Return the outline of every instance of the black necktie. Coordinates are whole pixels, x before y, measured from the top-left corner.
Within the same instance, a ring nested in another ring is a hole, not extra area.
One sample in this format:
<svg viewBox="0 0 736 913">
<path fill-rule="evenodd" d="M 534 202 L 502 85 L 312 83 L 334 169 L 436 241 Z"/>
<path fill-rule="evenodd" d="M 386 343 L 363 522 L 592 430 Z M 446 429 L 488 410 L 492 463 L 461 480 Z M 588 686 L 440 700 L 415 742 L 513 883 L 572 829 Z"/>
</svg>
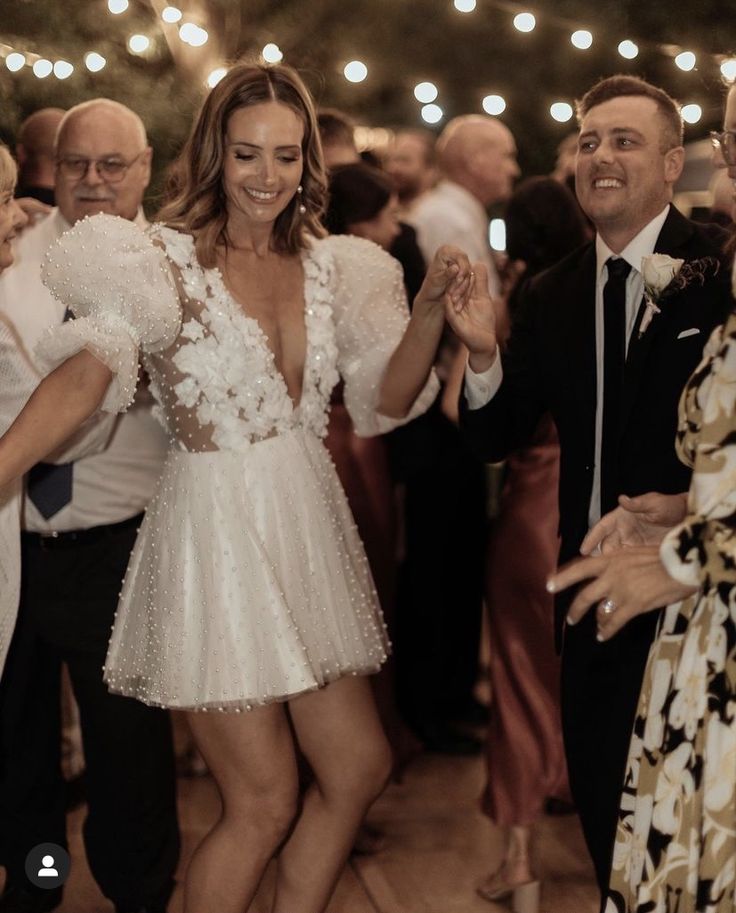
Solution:
<svg viewBox="0 0 736 913">
<path fill-rule="evenodd" d="M 600 502 L 601 516 L 617 507 L 618 489 L 618 475 L 617 470 L 625 355 L 626 311 L 626 280 L 631 268 L 625 260 L 618 258 L 609 258 L 607 262 L 608 277 L 603 292 L 603 407 L 601 445 Z"/>
<path fill-rule="evenodd" d="M 28 496 L 43 517 L 47 519 L 56 514 L 72 500 L 73 471 L 73 463 L 59 464 L 39 463 L 31 468 L 26 478 L 26 488 Z M 64 323 L 73 316 L 68 308 L 64 316 Z"/>
</svg>

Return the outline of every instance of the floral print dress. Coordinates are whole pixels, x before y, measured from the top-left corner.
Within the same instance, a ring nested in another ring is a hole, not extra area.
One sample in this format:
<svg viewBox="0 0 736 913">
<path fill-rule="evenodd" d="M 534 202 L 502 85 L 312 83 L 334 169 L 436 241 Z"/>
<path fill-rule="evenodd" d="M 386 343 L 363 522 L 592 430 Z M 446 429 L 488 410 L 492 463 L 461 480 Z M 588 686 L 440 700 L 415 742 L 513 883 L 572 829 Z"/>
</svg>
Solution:
<svg viewBox="0 0 736 913">
<path fill-rule="evenodd" d="M 694 468 L 686 519 L 666 536 L 659 553 L 671 577 L 698 588 L 697 594 L 666 609 L 661 630 L 651 649 L 633 733 L 619 820 L 606 913 L 734 913 L 736 902 L 736 315 L 715 330 L 681 398 L 677 446 L 680 458 Z"/>
</svg>

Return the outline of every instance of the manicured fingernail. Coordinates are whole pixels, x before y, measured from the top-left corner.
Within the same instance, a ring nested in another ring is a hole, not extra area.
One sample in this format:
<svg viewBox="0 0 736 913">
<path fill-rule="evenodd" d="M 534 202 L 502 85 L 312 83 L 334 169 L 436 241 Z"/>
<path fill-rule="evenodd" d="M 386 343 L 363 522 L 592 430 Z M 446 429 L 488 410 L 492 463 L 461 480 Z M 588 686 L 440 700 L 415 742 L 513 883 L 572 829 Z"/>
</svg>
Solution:
<svg viewBox="0 0 736 913">
<path fill-rule="evenodd" d="M 566 623 L 571 626 L 573 626 L 576 624 L 576 620 L 569 615 L 567 615 L 566 618 Z"/>
<path fill-rule="evenodd" d="M 599 631 L 596 635 L 596 640 L 599 642 L 604 642 L 606 639 Z"/>
<path fill-rule="evenodd" d="M 556 585 L 553 579 L 549 578 L 546 583 L 546 588 L 547 592 L 552 593 L 556 592 Z"/>
</svg>

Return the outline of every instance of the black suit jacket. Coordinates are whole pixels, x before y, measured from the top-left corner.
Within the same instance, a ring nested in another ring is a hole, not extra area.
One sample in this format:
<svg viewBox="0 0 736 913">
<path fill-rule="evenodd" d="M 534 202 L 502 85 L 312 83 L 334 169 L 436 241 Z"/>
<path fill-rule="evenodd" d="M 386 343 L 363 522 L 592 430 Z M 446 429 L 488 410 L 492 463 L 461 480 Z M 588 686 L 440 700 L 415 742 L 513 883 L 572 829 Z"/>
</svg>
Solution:
<svg viewBox="0 0 736 913">
<path fill-rule="evenodd" d="M 549 410 L 556 424 L 561 444 L 560 503 L 561 563 L 575 556 L 587 531 L 594 465 L 596 390 L 595 302 L 596 256 L 593 241 L 531 280 L 524 294 L 503 362 L 504 380 L 497 394 L 484 408 L 470 411 L 461 396 L 461 429 L 470 447 L 482 459 L 495 462 L 527 443 L 541 416 Z M 630 342 L 625 372 L 624 403 L 619 445 L 618 492 L 635 495 L 649 491 L 680 492 L 688 488 L 691 471 L 678 461 L 674 447 L 680 392 L 699 361 L 711 330 L 725 319 L 732 306 L 729 271 L 723 261 L 722 249 L 728 236 L 716 226 L 694 224 L 671 206 L 654 250 L 688 261 L 708 256 L 719 259 L 720 270 L 702 285 L 696 282 L 666 300 L 640 340 L 635 330 Z M 558 640 L 566 603 L 557 603 Z M 678 339 L 682 332 L 696 328 L 700 332 Z"/>
</svg>

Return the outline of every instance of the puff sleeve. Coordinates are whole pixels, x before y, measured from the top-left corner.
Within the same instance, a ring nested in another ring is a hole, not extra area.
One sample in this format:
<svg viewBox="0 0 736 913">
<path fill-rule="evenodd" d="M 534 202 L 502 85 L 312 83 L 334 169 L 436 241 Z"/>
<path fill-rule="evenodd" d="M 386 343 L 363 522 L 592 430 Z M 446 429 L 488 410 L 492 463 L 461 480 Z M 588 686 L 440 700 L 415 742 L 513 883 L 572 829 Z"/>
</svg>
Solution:
<svg viewBox="0 0 736 913">
<path fill-rule="evenodd" d="M 382 415 L 377 410 L 381 382 L 389 361 L 400 342 L 409 321 L 409 315 L 400 264 L 371 241 L 348 236 L 334 236 L 321 243 L 329 245 L 334 260 L 335 278 L 334 311 L 338 354 L 338 370 L 344 381 L 344 401 L 358 435 L 366 437 L 385 433 L 424 413 L 432 404 L 439 392 L 439 383 L 433 370 L 406 418 L 394 418 Z"/>
<path fill-rule="evenodd" d="M 112 371 L 113 378 L 100 408 L 108 412 L 125 411 L 133 400 L 137 383 L 139 350 L 149 353 L 160 351 L 171 345 L 178 334 L 181 317 L 179 300 L 165 255 L 142 230 L 128 220 L 108 215 L 96 215 L 82 220 L 66 232 L 48 252 L 42 266 L 42 279 L 53 295 L 72 311 L 76 318 L 49 330 L 39 343 L 35 353 L 39 364 L 47 373 L 85 347 Z"/>
<path fill-rule="evenodd" d="M 736 316 L 731 316 L 726 325 L 715 330 L 705 350 L 704 359 L 694 373 L 682 394 L 677 446 L 680 457 L 694 468 L 688 496 L 688 511 L 685 520 L 668 533 L 660 546 L 660 556 L 669 574 L 680 582 L 706 590 L 716 586 L 726 586 L 732 589 L 736 584 Z"/>
</svg>

